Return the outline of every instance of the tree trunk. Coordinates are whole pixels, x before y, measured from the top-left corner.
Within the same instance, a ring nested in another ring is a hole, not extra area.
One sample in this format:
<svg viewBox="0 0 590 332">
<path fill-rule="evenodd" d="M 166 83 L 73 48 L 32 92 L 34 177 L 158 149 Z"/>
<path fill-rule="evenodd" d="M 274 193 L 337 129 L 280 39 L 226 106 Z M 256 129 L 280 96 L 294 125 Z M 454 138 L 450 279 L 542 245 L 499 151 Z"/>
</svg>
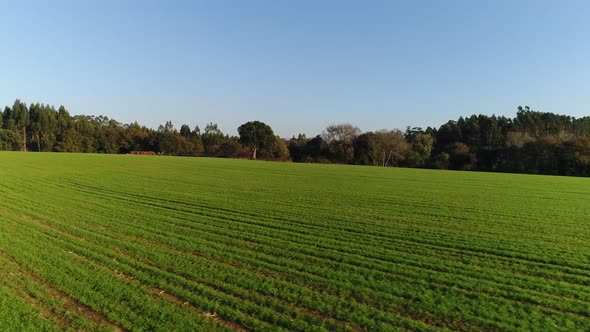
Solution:
<svg viewBox="0 0 590 332">
<path fill-rule="evenodd" d="M 384 164 L 384 167 L 387 167 L 391 158 L 392 154 L 392 150 L 391 152 L 390 150 L 387 156 L 387 158 Z"/>
<path fill-rule="evenodd" d="M 255 160 L 256 160 L 257 149 L 255 146 L 253 149 L 252 159 Z"/>
<path fill-rule="evenodd" d="M 27 128 L 23 127 L 23 151 L 27 152 L 26 141 L 26 129 Z"/>
</svg>

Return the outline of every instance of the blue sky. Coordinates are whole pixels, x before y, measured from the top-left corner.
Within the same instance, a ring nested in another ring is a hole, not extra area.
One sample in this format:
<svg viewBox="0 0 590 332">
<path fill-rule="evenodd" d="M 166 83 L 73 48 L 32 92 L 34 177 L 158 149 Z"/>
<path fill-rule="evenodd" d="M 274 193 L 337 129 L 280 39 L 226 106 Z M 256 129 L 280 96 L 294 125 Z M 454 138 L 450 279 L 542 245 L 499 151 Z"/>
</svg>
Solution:
<svg viewBox="0 0 590 332">
<path fill-rule="evenodd" d="M 217 122 L 224 132 L 234 134 L 241 123 L 251 120 L 265 121 L 284 138 L 298 133 L 319 134 L 326 125 L 342 122 L 352 122 L 364 131 L 408 126 L 436 126 L 462 115 L 481 113 L 513 116 L 518 105 L 528 105 L 537 110 L 569 114 L 579 117 L 590 114 L 590 1 L 308 1 L 304 0 L 232 1 L 123 1 L 58 1 L 0 3 L 0 105 L 11 105 L 14 99 L 58 105 L 63 104 L 74 114 L 103 114 L 126 123 L 136 120 L 152 128 L 170 119 L 178 128 L 182 122 L 203 127 L 209 121 Z"/>
</svg>

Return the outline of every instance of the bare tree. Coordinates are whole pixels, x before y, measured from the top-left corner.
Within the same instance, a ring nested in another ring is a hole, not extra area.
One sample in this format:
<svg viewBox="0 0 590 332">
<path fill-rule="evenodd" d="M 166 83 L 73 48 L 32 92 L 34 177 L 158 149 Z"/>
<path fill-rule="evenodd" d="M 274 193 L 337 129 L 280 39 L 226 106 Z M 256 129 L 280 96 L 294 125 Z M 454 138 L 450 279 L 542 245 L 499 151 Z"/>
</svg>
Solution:
<svg viewBox="0 0 590 332">
<path fill-rule="evenodd" d="M 353 156 L 353 142 L 355 138 L 359 136 L 361 132 L 359 128 L 349 123 L 345 123 L 341 124 L 333 125 L 328 126 L 324 132 L 322 133 L 322 137 L 330 146 L 336 153 L 340 153 L 346 162 L 350 161 Z"/>
<path fill-rule="evenodd" d="M 375 150 L 375 160 L 378 166 L 386 167 L 392 164 L 396 164 L 405 158 L 411 146 L 405 139 L 404 135 L 401 131 L 396 129 L 397 130 L 380 130 L 375 133 Z"/>
</svg>

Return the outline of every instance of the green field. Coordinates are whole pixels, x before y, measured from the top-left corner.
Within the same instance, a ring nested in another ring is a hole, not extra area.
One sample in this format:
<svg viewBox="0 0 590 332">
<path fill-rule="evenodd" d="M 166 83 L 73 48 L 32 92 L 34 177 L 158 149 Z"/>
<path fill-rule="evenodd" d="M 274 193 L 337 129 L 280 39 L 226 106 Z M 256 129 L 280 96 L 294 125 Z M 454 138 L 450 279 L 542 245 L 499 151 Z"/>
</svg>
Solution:
<svg viewBox="0 0 590 332">
<path fill-rule="evenodd" d="M 0 330 L 142 330 L 146 331 L 239 330 L 402 330 L 425 331 L 454 330 L 472 331 L 521 330 L 550 331 L 590 331 L 590 179 L 409 169 L 258 162 L 239 160 L 111 155 L 0 153 Z"/>
</svg>

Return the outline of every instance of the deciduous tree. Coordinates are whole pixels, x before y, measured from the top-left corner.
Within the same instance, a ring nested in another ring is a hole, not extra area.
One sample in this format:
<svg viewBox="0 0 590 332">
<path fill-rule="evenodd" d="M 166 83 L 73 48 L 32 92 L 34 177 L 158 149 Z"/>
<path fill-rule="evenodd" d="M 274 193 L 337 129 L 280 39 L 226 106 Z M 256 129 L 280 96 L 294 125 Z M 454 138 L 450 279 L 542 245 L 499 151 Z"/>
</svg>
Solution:
<svg viewBox="0 0 590 332">
<path fill-rule="evenodd" d="M 264 123 L 259 121 L 253 121 L 242 124 L 238 129 L 240 143 L 248 146 L 252 152 L 252 159 L 256 160 L 257 149 L 267 147 L 272 144 L 275 139 L 275 137 L 271 127 Z"/>
</svg>

